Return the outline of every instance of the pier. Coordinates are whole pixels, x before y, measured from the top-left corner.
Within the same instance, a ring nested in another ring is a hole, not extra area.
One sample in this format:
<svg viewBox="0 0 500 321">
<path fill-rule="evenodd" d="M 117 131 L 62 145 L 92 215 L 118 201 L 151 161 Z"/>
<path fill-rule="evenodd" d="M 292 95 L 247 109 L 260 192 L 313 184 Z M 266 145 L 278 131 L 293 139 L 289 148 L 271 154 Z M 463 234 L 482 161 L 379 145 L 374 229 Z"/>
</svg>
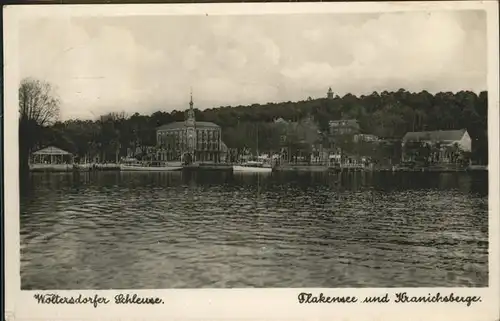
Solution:
<svg viewBox="0 0 500 321">
<path fill-rule="evenodd" d="M 230 171 L 234 170 L 232 164 L 222 163 L 191 163 L 193 164 L 184 165 L 182 170 L 191 171 L 205 170 L 210 171 Z"/>
<path fill-rule="evenodd" d="M 91 164 L 87 163 L 83 164 L 79 164 L 75 163 L 76 164 L 30 164 L 29 168 L 31 172 L 66 172 L 79 171 L 83 172 L 98 171 L 115 171 L 120 170 L 119 164 L 111 163 L 100 164 L 98 163 Z"/>
<path fill-rule="evenodd" d="M 318 163 L 319 164 L 295 163 L 288 163 L 284 164 L 277 165 L 272 169 L 277 172 L 284 171 L 315 172 L 341 172 L 364 171 L 371 170 L 371 168 L 366 166 L 363 164 L 330 164 L 330 165 Z"/>
</svg>

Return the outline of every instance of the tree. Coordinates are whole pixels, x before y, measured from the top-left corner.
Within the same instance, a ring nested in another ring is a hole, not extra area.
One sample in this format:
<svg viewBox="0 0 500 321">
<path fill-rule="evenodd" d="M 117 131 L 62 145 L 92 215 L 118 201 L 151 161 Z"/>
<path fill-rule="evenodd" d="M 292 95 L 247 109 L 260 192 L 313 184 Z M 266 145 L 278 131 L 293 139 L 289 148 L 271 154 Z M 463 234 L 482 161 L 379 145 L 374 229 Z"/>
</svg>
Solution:
<svg viewBox="0 0 500 321">
<path fill-rule="evenodd" d="M 37 79 L 30 78 L 24 78 L 21 82 L 19 89 L 19 103 L 20 121 L 32 121 L 41 126 L 45 126 L 53 123 L 59 118 L 59 106 L 60 102 L 51 84 Z"/>
<path fill-rule="evenodd" d="M 27 169 L 29 156 L 31 152 L 40 142 L 40 138 L 44 127 L 54 124 L 59 117 L 59 106 L 60 102 L 53 87 L 50 83 L 36 79 L 30 78 L 26 78 L 21 81 L 19 89 L 19 160 L 21 169 Z"/>
<path fill-rule="evenodd" d="M 431 145 L 426 142 L 414 142 L 410 141 L 405 144 L 404 148 L 404 152 L 406 156 L 413 160 L 414 162 L 419 164 L 428 165 L 430 160 L 432 151 L 431 150 Z"/>
<path fill-rule="evenodd" d="M 382 162 L 390 161 L 394 163 L 401 154 L 400 139 L 409 131 L 424 131 L 466 128 L 473 140 L 471 157 L 476 162 L 486 164 L 488 160 L 488 143 L 487 126 L 488 96 L 487 92 L 476 93 L 469 91 L 437 93 L 433 95 L 425 91 L 414 93 L 402 89 L 395 92 L 373 93 L 366 96 L 356 96 L 351 94 L 331 99 L 324 98 L 292 102 L 257 104 L 246 106 L 224 106 L 202 110 L 195 110 L 197 120 L 213 122 L 222 127 L 222 140 L 230 149 L 240 152 L 247 150 L 263 152 L 287 150 L 289 156 L 309 153 L 312 145 L 320 145 L 324 148 L 336 147 L 355 154 L 364 154 L 369 153 Z M 79 122 L 72 121 L 51 125 L 50 117 L 40 117 L 40 123 L 54 131 L 41 130 L 35 134 L 20 136 L 26 138 L 37 137 L 37 144 L 47 144 L 57 142 L 61 148 L 65 147 L 81 156 L 101 154 L 107 154 L 108 159 L 115 159 L 118 152 L 123 157 L 128 149 L 146 152 L 148 146 L 156 145 L 156 127 L 175 121 L 183 121 L 185 116 L 184 110 L 171 112 L 156 112 L 151 115 L 141 115 L 137 113 L 130 116 L 121 113 L 105 116 L 102 120 Z M 334 137 L 328 134 L 330 120 L 337 120 L 355 117 L 359 121 L 361 133 L 372 134 L 384 139 L 386 143 L 378 145 L 375 152 L 373 145 L 353 144 L 352 137 Z M 421 146 L 415 150 L 420 160 L 435 161 L 439 151 L 434 147 L 430 149 Z M 53 105 L 50 99 L 28 100 L 19 109 L 30 116 L 29 105 L 34 102 L 48 102 L 48 106 Z M 304 118 L 314 119 L 315 126 L 304 126 Z M 29 85 L 21 93 L 26 96 L 33 91 Z M 290 122 L 274 123 L 277 118 L 282 118 Z M 30 113 L 33 115 L 49 115 L 52 113 Z M 41 97 L 56 97 L 42 94 Z M 51 89 L 44 84 L 41 88 Z M 41 126 L 36 125 L 34 131 Z M 318 131 L 324 135 L 318 135 Z"/>
</svg>

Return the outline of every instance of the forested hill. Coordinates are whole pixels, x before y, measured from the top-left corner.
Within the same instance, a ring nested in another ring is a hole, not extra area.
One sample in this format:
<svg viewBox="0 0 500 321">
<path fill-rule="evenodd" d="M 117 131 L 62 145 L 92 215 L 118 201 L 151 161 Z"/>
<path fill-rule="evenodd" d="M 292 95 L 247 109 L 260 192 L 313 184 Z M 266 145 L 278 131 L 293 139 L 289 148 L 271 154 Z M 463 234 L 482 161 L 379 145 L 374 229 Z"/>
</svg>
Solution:
<svg viewBox="0 0 500 321">
<path fill-rule="evenodd" d="M 239 122 L 270 122 L 277 118 L 281 117 L 287 120 L 295 121 L 310 115 L 314 117 L 322 129 L 326 127 L 329 120 L 342 119 L 356 119 L 360 122 L 361 128 L 364 132 L 383 137 L 400 138 L 408 131 L 457 129 L 466 128 L 476 136 L 486 129 L 487 111 L 487 92 L 481 92 L 478 97 L 474 92 L 466 91 L 455 93 L 448 92 L 432 95 L 427 92 L 411 93 L 402 89 L 396 92 L 373 93 L 370 95 L 357 97 L 350 94 L 332 99 L 313 99 L 296 102 L 271 103 L 263 105 L 255 104 L 250 106 L 224 107 L 213 108 L 202 111 L 196 110 L 197 120 L 212 121 L 224 128 L 233 127 Z M 171 114 L 159 112 L 151 116 L 158 124 L 175 120 L 182 120 L 185 114 L 175 112 Z"/>
<path fill-rule="evenodd" d="M 214 122 L 222 127 L 224 140 L 229 147 L 242 147 L 256 138 L 250 136 L 247 127 L 271 122 L 280 117 L 286 120 L 295 121 L 308 116 L 314 117 L 321 129 L 326 129 L 329 120 L 342 119 L 357 119 L 363 132 L 386 138 L 400 138 L 408 131 L 459 129 L 466 128 L 473 139 L 474 154 L 478 157 L 487 159 L 487 92 L 482 92 L 478 95 L 470 91 L 462 91 L 455 93 L 443 92 L 433 95 L 425 91 L 414 93 L 402 89 L 396 92 L 381 92 L 359 97 L 350 94 L 332 99 L 311 99 L 295 102 L 256 104 L 250 106 L 220 107 L 195 111 L 197 120 Z M 54 144 L 81 155 L 93 148 L 117 148 L 109 146 L 119 146 L 122 153 L 127 147 L 138 144 L 155 145 L 155 128 L 166 123 L 184 120 L 185 111 L 174 111 L 170 113 L 159 111 L 147 116 L 137 113 L 131 116 L 115 115 L 106 121 L 70 121 L 55 123 L 43 136 L 43 145 Z"/>
</svg>

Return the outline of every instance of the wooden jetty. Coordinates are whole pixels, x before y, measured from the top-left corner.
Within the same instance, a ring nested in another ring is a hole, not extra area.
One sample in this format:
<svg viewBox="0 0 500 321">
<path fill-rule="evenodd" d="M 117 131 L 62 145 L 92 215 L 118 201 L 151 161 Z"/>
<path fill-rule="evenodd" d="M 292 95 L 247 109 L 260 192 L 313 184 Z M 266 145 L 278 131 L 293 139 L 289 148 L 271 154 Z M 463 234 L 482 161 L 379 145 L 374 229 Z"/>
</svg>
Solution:
<svg viewBox="0 0 500 321">
<path fill-rule="evenodd" d="M 233 167 L 231 164 L 222 163 L 191 163 L 193 164 L 183 165 L 183 170 L 188 171 L 231 171 L 232 173 Z"/>
<path fill-rule="evenodd" d="M 30 164 L 29 168 L 31 172 L 70 172 L 77 171 L 81 172 L 100 171 L 115 171 L 120 170 L 120 166 L 117 164 L 80 164 L 74 163 L 76 164 Z"/>
</svg>

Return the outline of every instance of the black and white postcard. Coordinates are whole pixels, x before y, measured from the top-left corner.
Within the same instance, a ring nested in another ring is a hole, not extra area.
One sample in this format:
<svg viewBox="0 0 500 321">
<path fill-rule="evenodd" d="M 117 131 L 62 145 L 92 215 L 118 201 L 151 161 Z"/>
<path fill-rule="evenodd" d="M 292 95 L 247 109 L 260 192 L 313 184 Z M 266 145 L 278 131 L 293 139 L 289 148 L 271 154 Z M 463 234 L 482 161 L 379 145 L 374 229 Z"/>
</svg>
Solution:
<svg viewBox="0 0 500 321">
<path fill-rule="evenodd" d="M 4 9 L 4 159 L 6 266 L 6 318 L 12 320 L 120 319 L 299 320 L 414 320 L 493 321 L 499 319 L 499 158 L 498 3 L 466 1 L 462 2 L 189 4 L 9 6 Z"/>
</svg>

